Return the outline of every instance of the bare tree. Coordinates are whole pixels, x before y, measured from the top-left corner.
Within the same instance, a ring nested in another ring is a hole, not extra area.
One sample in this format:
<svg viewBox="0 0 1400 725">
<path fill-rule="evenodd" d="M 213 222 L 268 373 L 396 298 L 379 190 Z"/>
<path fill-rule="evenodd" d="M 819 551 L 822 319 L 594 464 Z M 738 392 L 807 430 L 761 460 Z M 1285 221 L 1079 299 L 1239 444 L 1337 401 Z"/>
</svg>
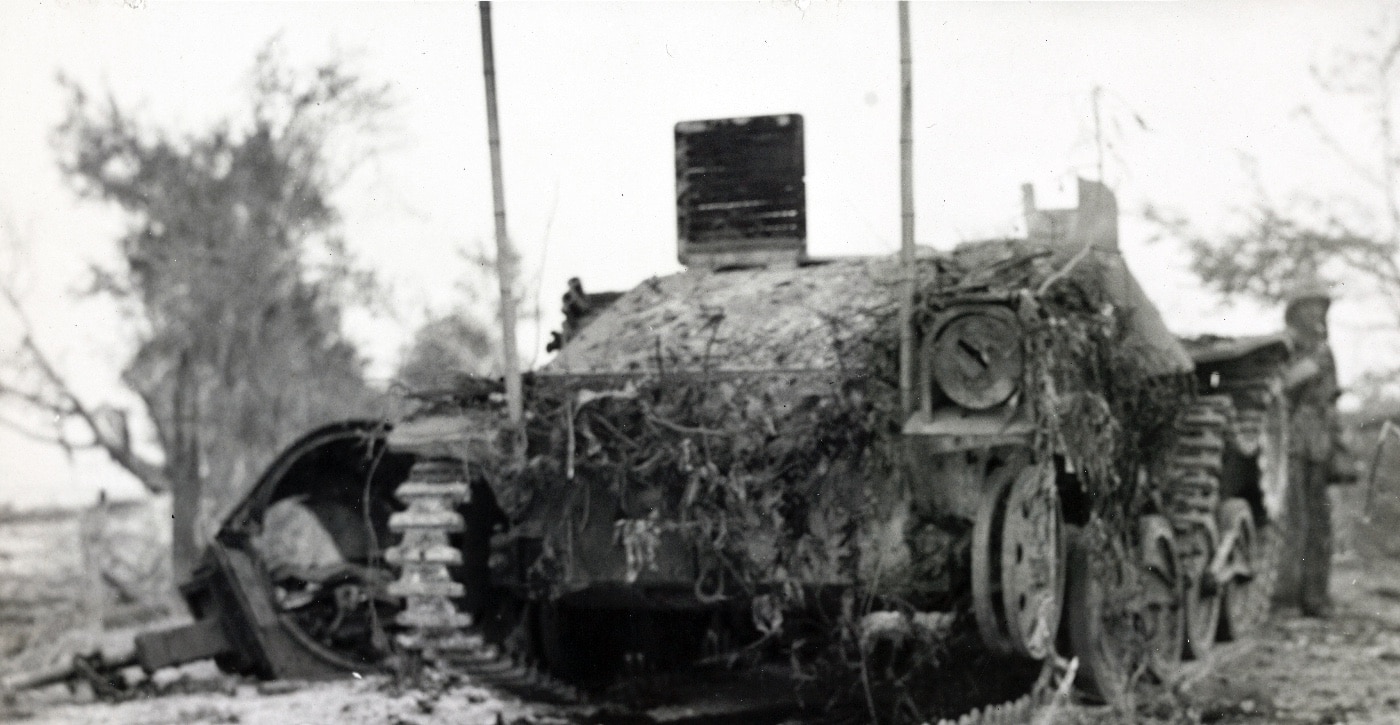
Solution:
<svg viewBox="0 0 1400 725">
<path fill-rule="evenodd" d="M 1361 113 L 1363 134 L 1336 131 L 1337 125 L 1316 108 L 1302 107 L 1297 114 L 1311 125 L 1319 141 L 1350 171 L 1351 183 L 1346 194 L 1324 196 L 1312 189 L 1302 190 L 1282 202 L 1267 194 L 1251 158 L 1245 161 L 1255 180 L 1255 201 L 1243 211 L 1244 223 L 1228 234 L 1209 236 L 1174 214 L 1150 208 L 1147 216 L 1162 225 L 1169 234 L 1185 240 L 1191 252 L 1193 269 L 1204 282 L 1227 296 L 1241 295 L 1267 302 L 1279 302 L 1290 280 L 1305 269 L 1349 274 L 1372 283 L 1373 291 L 1385 301 L 1400 330 L 1400 127 L 1400 14 L 1393 7 L 1357 47 L 1337 50 L 1328 62 L 1314 67 L 1314 78 L 1329 98 L 1328 109 L 1358 109 Z"/>
<path fill-rule="evenodd" d="M 186 572 L 198 556 L 200 524 L 237 498 L 261 465 L 290 437 L 321 421 L 371 412 L 377 396 L 363 381 L 361 357 L 339 328 L 344 304 L 373 293 L 373 280 L 354 268 L 338 230 L 332 194 L 346 182 L 388 107 L 386 88 L 368 84 L 337 60 L 307 70 L 287 67 L 274 40 L 255 59 L 246 111 L 199 133 L 182 137 L 140 121 L 110 97 L 95 103 L 77 83 L 61 80 L 70 93 L 66 118 L 54 135 L 62 169 L 82 198 L 113 204 L 125 214 L 129 227 L 119 240 L 120 267 L 95 270 L 93 291 L 117 301 L 129 314 L 137 339 L 121 378 L 142 402 L 160 455 L 142 457 L 134 449 L 121 412 L 83 401 L 28 330 L 30 316 L 12 286 L 4 286 L 3 296 L 24 327 L 17 354 L 0 381 L 0 397 L 48 419 L 49 431 L 24 430 L 65 447 L 98 447 L 151 490 L 173 494 L 175 571 Z M 331 264 L 311 265 L 311 250 Z"/>
</svg>

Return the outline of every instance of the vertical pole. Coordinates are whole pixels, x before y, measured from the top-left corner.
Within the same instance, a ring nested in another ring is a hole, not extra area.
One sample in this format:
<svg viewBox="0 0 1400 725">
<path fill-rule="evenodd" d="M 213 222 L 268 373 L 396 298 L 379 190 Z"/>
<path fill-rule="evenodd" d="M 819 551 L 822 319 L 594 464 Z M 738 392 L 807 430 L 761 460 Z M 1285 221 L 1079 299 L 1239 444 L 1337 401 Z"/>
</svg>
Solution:
<svg viewBox="0 0 1400 725">
<path fill-rule="evenodd" d="M 914 236 L 912 134 L 912 66 L 908 0 L 900 0 L 898 4 L 899 44 L 900 49 L 901 115 L 900 146 L 901 222 L 902 240 L 900 254 L 902 285 L 899 311 L 900 335 L 900 388 L 902 408 L 906 416 L 914 411 L 914 335 L 912 318 L 915 288 L 915 249 Z"/>
<path fill-rule="evenodd" d="M 517 314 L 514 293 L 518 260 L 507 233 L 501 163 L 490 2 L 484 1 L 479 3 L 491 171 L 492 175 L 497 266 L 501 299 L 500 308 L 503 340 L 502 349 L 509 421 L 518 433 L 523 421 L 522 385 L 520 375 L 515 327 Z"/>
<path fill-rule="evenodd" d="M 106 587 L 102 575 L 102 555 L 108 511 L 105 491 L 101 491 L 95 505 L 85 509 L 79 515 L 79 550 L 85 581 L 82 611 L 84 636 L 96 637 L 102 632 L 106 609 Z"/>
<path fill-rule="evenodd" d="M 1102 89 L 1098 84 L 1092 88 L 1092 106 L 1097 163 L 1097 179 L 1100 183 L 1104 183 L 1104 151 L 1100 112 L 1100 104 Z"/>
</svg>

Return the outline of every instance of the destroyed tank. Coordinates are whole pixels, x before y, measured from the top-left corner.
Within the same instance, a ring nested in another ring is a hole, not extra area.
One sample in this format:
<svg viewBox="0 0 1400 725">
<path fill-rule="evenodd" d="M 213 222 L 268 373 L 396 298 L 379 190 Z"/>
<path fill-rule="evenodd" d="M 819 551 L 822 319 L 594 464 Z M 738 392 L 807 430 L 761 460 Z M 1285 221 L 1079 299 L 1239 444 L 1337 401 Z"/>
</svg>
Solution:
<svg viewBox="0 0 1400 725">
<path fill-rule="evenodd" d="M 355 422 L 315 431 L 283 454 L 221 528 L 204 567 L 183 590 L 198 620 L 181 634 L 148 635 L 151 663 L 216 654 L 222 667 L 267 676 L 316 677 L 383 667 L 397 651 L 453 662 L 488 680 L 568 694 L 636 674 L 742 656 L 787 662 L 815 680 L 833 650 L 880 651 L 890 668 L 906 667 L 901 687 L 970 682 L 958 669 L 1024 673 L 1021 695 L 1056 664 L 1077 657 L 1080 688 L 1105 700 L 1120 697 L 1143 672 L 1162 678 L 1182 657 L 1201 657 L 1216 640 L 1246 636 L 1267 610 L 1279 548 L 1287 444 L 1278 376 L 1289 350 L 1285 337 L 1176 339 L 1168 331 L 1118 251 L 1116 201 L 1104 185 L 1081 180 L 1077 209 L 1044 210 L 1025 192 L 1027 237 L 966 244 L 951 253 L 922 249 L 910 267 L 888 257 L 820 259 L 807 256 L 800 115 L 681 123 L 676 127 L 680 253 L 686 271 L 649 280 L 625 293 L 591 294 L 572 281 L 553 360 L 526 375 L 523 424 L 507 421 L 499 382 L 468 379 L 418 396 L 420 411 L 403 422 Z M 930 703 L 923 715 L 953 715 L 1020 695 L 985 689 Z M 975 648 L 977 656 L 908 656 L 911 641 L 946 654 L 954 644 Z M 900 327 L 900 289 L 915 280 L 908 327 Z"/>
</svg>

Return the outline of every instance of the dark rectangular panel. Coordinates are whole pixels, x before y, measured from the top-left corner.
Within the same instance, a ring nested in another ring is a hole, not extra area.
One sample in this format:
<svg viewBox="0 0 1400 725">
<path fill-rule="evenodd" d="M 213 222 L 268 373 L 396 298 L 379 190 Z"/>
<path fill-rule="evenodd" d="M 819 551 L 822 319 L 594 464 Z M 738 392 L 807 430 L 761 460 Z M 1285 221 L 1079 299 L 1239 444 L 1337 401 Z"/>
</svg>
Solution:
<svg viewBox="0 0 1400 725">
<path fill-rule="evenodd" d="M 676 125 L 677 210 L 681 260 L 708 253 L 803 251 L 806 233 L 803 130 L 803 119 L 799 114 L 683 122 Z"/>
</svg>

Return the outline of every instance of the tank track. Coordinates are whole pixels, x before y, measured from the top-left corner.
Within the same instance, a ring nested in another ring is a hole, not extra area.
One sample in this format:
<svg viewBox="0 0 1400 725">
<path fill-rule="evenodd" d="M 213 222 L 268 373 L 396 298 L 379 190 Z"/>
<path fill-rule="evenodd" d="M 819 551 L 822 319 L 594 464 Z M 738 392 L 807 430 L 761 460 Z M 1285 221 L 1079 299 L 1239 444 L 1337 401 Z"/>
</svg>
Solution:
<svg viewBox="0 0 1400 725">
<path fill-rule="evenodd" d="M 1220 504 L 1220 479 L 1226 438 L 1234 429 L 1234 407 L 1229 396 L 1200 396 L 1178 419 L 1176 426 L 1176 440 L 1168 454 L 1168 468 L 1167 511 L 1178 533 L 1188 533 L 1198 526 L 1214 527 L 1215 516 Z M 1183 558 L 1200 555 L 1198 551 L 1182 550 Z"/>
<path fill-rule="evenodd" d="M 458 610 L 455 600 L 466 594 L 463 585 L 452 578 L 448 567 L 462 564 L 462 554 L 448 542 L 450 534 L 464 530 L 464 520 L 456 510 L 457 505 L 468 498 L 470 490 L 461 460 L 447 458 L 427 458 L 415 463 L 408 477 L 395 491 L 396 497 L 408 507 L 391 515 L 388 529 L 400 535 L 400 543 L 385 552 L 385 561 L 399 568 L 400 577 L 388 586 L 387 594 L 405 600 L 405 608 L 396 616 L 396 623 L 405 629 L 395 637 L 399 646 L 418 655 L 423 661 L 436 662 L 449 653 L 478 649 L 482 639 L 465 631 L 473 623 L 470 616 Z"/>
<path fill-rule="evenodd" d="M 1251 378 L 1227 382 L 1219 387 L 1222 392 L 1227 393 L 1236 412 L 1233 423 L 1231 442 L 1238 451 L 1246 456 L 1253 457 L 1260 453 L 1262 440 L 1266 434 L 1268 426 L 1268 413 L 1271 401 L 1276 394 L 1269 378 Z"/>
<path fill-rule="evenodd" d="M 523 699 L 559 706 L 581 705 L 587 700 L 577 688 L 556 678 L 530 660 L 522 648 L 487 644 L 468 652 L 456 653 L 446 661 L 452 670 L 465 676 L 475 683 L 507 692 Z"/>
<path fill-rule="evenodd" d="M 1078 673 L 1078 660 L 1066 661 L 1055 656 L 1046 661 L 1040 676 L 1026 694 L 1009 701 L 975 708 L 955 718 L 945 718 L 934 721 L 937 725 L 1022 725 L 1033 722 L 1051 722 L 1054 711 L 1068 702 Z"/>
<path fill-rule="evenodd" d="M 1228 393 L 1236 410 L 1233 443 L 1238 453 L 1259 463 L 1261 473 L 1269 464 L 1265 459 L 1276 454 L 1275 448 L 1286 448 L 1287 423 L 1283 416 L 1283 403 L 1277 380 L 1270 374 L 1256 374 L 1228 381 L 1220 387 L 1222 392 Z M 1284 522 L 1281 517 L 1273 517 L 1268 520 L 1256 522 L 1259 556 L 1255 563 L 1254 604 L 1248 611 L 1249 619 L 1240 623 L 1231 623 L 1230 639 L 1237 639 L 1255 630 L 1269 615 L 1273 595 L 1276 588 L 1284 543 Z M 1272 437 L 1273 445 L 1268 442 Z"/>
<path fill-rule="evenodd" d="M 1228 447 L 1241 456 L 1258 459 L 1268 454 L 1265 438 L 1271 434 L 1270 410 L 1277 402 L 1277 392 L 1268 380 L 1237 381 L 1228 388 L 1228 395 L 1202 395 L 1180 418 L 1177 425 L 1178 442 L 1169 455 L 1172 474 L 1167 505 L 1175 531 L 1183 545 L 1181 555 L 1187 572 L 1200 563 L 1202 537 L 1197 535 L 1221 507 L 1221 456 Z M 1251 606 L 1246 621 L 1230 624 L 1232 640 L 1248 634 L 1267 618 L 1277 579 L 1283 544 L 1282 520 L 1265 521 L 1257 527 L 1258 547 Z"/>
<path fill-rule="evenodd" d="M 398 543 L 385 552 L 385 561 L 398 569 L 398 578 L 388 586 L 387 593 L 406 603 L 394 622 L 399 626 L 395 641 L 409 656 L 410 672 L 427 665 L 514 696 L 563 708 L 563 712 L 585 712 L 607 705 L 607 700 L 593 704 L 579 689 L 549 673 L 535 661 L 528 632 L 532 621 L 528 611 L 522 614 L 510 635 L 492 643 L 469 614 L 459 610 L 458 602 L 466 592 L 463 584 L 452 577 L 452 569 L 464 561 L 463 553 L 452 544 L 452 537 L 467 525 L 458 508 L 469 500 L 470 488 L 463 463 L 459 459 L 445 457 L 420 459 L 394 493 L 407 508 L 390 516 L 389 529 L 398 536 Z M 1041 684 L 1010 701 L 975 708 L 955 718 L 936 721 L 953 725 L 1007 725 L 1027 722 L 1048 703 L 1046 686 Z"/>
<path fill-rule="evenodd" d="M 463 554 L 451 542 L 451 535 L 463 531 L 466 524 L 456 508 L 469 500 L 470 488 L 461 460 L 453 458 L 429 458 L 416 463 L 394 494 L 407 508 L 390 516 L 389 529 L 400 536 L 400 542 L 385 553 L 385 561 L 399 569 L 399 578 L 388 586 L 388 595 L 404 599 L 405 607 L 395 620 L 402 630 L 395 639 L 399 647 L 414 654 L 419 664 L 432 663 L 477 682 L 525 698 L 560 705 L 577 703 L 583 699 L 575 688 L 552 677 L 529 661 L 519 643 L 524 636 L 508 637 L 503 644 L 489 644 L 469 614 L 458 610 L 457 602 L 465 593 L 464 585 L 452 578 L 451 568 L 463 564 Z"/>
<path fill-rule="evenodd" d="M 976 708 L 956 719 L 944 719 L 937 721 L 937 725 L 1019 725 L 1030 722 L 1042 705 L 1041 699 L 1033 693 L 1011 701 L 996 705 L 991 705 L 984 708 Z"/>
<path fill-rule="evenodd" d="M 1205 395 L 1199 397 L 1179 416 L 1175 427 L 1176 438 L 1167 455 L 1166 511 L 1174 530 L 1181 570 L 1187 580 L 1187 637 L 1188 653 L 1197 657 L 1203 656 L 1214 643 L 1219 625 L 1219 587 L 1206 574 L 1219 542 L 1217 518 L 1221 503 L 1221 479 L 1227 436 L 1233 436 L 1235 415 L 1232 398 L 1225 395 Z"/>
</svg>

